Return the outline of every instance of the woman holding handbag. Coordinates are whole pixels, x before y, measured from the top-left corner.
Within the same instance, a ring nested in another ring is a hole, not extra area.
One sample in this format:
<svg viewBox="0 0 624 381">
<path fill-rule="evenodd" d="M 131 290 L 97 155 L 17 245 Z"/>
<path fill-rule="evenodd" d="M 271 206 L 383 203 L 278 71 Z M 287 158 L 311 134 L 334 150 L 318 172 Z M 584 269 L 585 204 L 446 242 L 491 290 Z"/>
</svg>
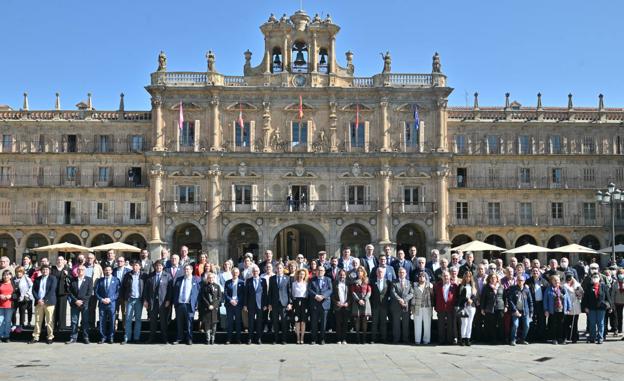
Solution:
<svg viewBox="0 0 624 381">
<path fill-rule="evenodd" d="M 476 287 L 473 278 L 472 272 L 468 271 L 464 275 L 460 284 L 459 289 L 458 308 L 459 306 L 459 316 L 461 321 L 460 336 L 460 346 L 470 346 L 472 342 L 470 342 L 472 330 L 472 325 L 476 310 L 475 303 L 476 305 Z"/>
</svg>

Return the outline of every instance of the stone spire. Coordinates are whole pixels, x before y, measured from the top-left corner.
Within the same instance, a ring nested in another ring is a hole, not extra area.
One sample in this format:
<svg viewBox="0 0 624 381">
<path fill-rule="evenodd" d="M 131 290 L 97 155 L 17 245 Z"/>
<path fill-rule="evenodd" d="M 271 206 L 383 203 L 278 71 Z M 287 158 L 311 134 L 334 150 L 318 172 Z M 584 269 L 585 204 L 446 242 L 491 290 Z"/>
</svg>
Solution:
<svg viewBox="0 0 624 381">
<path fill-rule="evenodd" d="M 508 92 L 506 93 L 505 94 L 505 105 L 504 109 L 507 110 L 510 108 L 510 93 Z"/>
<path fill-rule="evenodd" d="M 573 95 L 574 94 L 570 93 L 568 95 L 568 111 L 574 110 L 573 109 Z"/>
<path fill-rule="evenodd" d="M 56 95 L 55 106 L 55 110 L 59 111 L 61 110 L 60 95 L 58 92 L 54 95 Z"/>
<path fill-rule="evenodd" d="M 542 95 L 543 94 L 539 93 L 537 95 L 537 109 L 538 111 L 542 110 L 542 101 L 541 97 Z"/>
<path fill-rule="evenodd" d="M 124 101 L 124 93 L 121 93 L 120 96 L 119 111 L 123 112 L 125 108 Z"/>
<path fill-rule="evenodd" d="M 479 110 L 478 95 L 479 95 L 478 92 L 475 92 L 474 95 L 474 99 L 473 110 Z"/>
<path fill-rule="evenodd" d="M 28 111 L 29 109 L 28 94 L 29 93 L 25 92 L 23 94 L 23 108 L 22 106 L 23 111 Z"/>
<path fill-rule="evenodd" d="M 600 111 L 604 111 L 604 96 L 603 94 L 599 94 L 599 99 L 598 110 Z"/>
<path fill-rule="evenodd" d="M 92 94 L 90 93 L 88 93 L 87 106 L 87 110 L 89 111 L 93 110 L 92 103 Z"/>
</svg>

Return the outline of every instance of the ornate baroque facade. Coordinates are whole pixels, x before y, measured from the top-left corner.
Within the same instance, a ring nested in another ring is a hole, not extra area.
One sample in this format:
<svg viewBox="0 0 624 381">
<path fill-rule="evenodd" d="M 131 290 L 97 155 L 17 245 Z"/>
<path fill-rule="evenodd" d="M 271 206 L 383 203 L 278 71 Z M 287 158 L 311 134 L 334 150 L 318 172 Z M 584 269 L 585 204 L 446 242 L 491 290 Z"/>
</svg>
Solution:
<svg viewBox="0 0 624 381">
<path fill-rule="evenodd" d="M 333 254 L 346 244 L 361 252 L 365 243 L 417 246 L 421 253 L 478 238 L 508 248 L 527 243 L 554 246 L 575 242 L 600 248 L 609 244 L 608 215 L 594 200 L 594 192 L 610 182 L 624 183 L 624 110 L 605 108 L 601 95 L 598 108 L 574 108 L 571 95 L 567 108 L 542 107 L 539 95 L 537 107 L 524 107 L 506 97 L 505 107 L 479 107 L 476 93 L 474 108 L 447 107 L 447 98 L 451 92 L 436 53 L 428 74 L 402 74 L 392 72 L 390 53 L 383 55 L 383 71 L 371 77 L 356 77 L 352 52 L 346 52 L 346 67 L 339 66 L 334 42 L 340 28 L 329 19 L 311 18 L 301 11 L 289 17 L 271 18 L 260 27 L 266 42 L 259 66 L 252 66 L 252 52 L 245 52 L 244 76 L 227 76 L 218 71 L 214 52 L 208 52 L 206 72 L 169 72 L 164 52 L 146 90 L 151 94 L 152 111 L 125 111 L 122 98 L 118 111 L 95 111 L 89 98 L 74 111 L 61 110 L 58 94 L 55 111 L 29 111 L 26 93 L 22 111 L 0 110 L 2 142 L 0 157 L 0 250 L 17 260 L 31 248 L 67 240 L 87 246 L 117 240 L 150 247 L 155 258 L 161 247 L 188 245 L 194 251 L 204 250 L 214 261 L 271 248 L 279 255 L 302 253 L 312 257 L 322 248 Z M 619 209 L 616 222 L 622 226 L 624 215 Z"/>
</svg>

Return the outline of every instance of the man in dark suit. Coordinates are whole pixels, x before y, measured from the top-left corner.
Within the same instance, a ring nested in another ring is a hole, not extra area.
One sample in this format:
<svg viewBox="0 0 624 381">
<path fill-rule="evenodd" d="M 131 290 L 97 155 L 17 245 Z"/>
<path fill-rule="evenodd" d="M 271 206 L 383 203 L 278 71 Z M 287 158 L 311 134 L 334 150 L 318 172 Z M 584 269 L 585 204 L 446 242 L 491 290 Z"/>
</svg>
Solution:
<svg viewBox="0 0 624 381">
<path fill-rule="evenodd" d="M 392 287 L 392 283 L 386 280 L 383 269 L 379 268 L 378 267 L 375 281 L 371 283 L 372 289 L 370 301 L 371 301 L 372 319 L 372 338 L 371 342 L 374 343 L 375 341 L 383 343 L 387 341 L 387 324 L 390 289 Z M 381 341 L 379 341 L 378 332 L 381 331 Z"/>
<path fill-rule="evenodd" d="M 126 261 L 123 256 L 119 256 L 116 260 L 117 266 L 113 266 L 113 274 L 119 281 L 121 286 L 124 277 L 127 273 L 131 271 L 126 265 Z M 123 328 L 123 323 L 125 320 L 126 313 L 125 308 L 125 301 L 122 296 L 117 300 L 115 313 L 116 323 L 115 330 L 119 321 Z M 121 319 L 119 319 L 119 315 L 121 312 Z"/>
<path fill-rule="evenodd" d="M 378 266 L 378 260 L 374 254 L 374 246 L 371 244 L 367 244 L 365 248 L 365 255 L 360 258 L 361 265 L 364 266 L 369 277 L 373 274 L 373 270 Z"/>
<path fill-rule="evenodd" d="M 197 308 L 197 304 L 200 286 L 200 277 L 193 277 L 193 264 L 187 263 L 184 267 L 184 276 L 177 278 L 174 283 L 172 294 L 173 302 L 176 310 L 177 330 L 177 342 L 181 343 L 185 341 L 187 345 L 192 345 L 192 332 L 194 315 Z M 176 344 L 175 340 L 172 344 Z"/>
<path fill-rule="evenodd" d="M 138 342 L 140 338 L 141 320 L 143 305 L 142 295 L 143 295 L 145 279 L 148 275 L 142 272 L 140 261 L 134 261 L 132 265 L 132 271 L 126 273 L 123 278 L 121 285 L 120 298 L 123 302 L 125 306 L 125 333 L 124 338 L 121 344 L 125 344 L 134 340 Z M 134 322 L 134 330 L 133 327 L 133 320 Z"/>
<path fill-rule="evenodd" d="M 276 274 L 269 279 L 269 309 L 271 313 L 271 318 L 273 322 L 274 344 L 278 342 L 278 337 L 281 329 L 281 343 L 286 345 L 286 336 L 288 333 L 288 322 L 289 324 L 288 314 L 292 307 L 291 277 L 284 275 L 284 264 L 278 263 L 276 267 Z"/>
<path fill-rule="evenodd" d="M 319 267 L 325 267 L 326 271 L 326 273 L 330 270 L 331 266 L 331 264 L 329 260 L 327 260 L 327 255 L 326 251 L 319 251 L 318 254 L 318 259 L 316 260 Z"/>
<path fill-rule="evenodd" d="M 433 274 L 430 269 L 426 267 L 426 259 L 423 257 L 419 257 L 415 259 L 414 264 L 414 268 L 410 277 L 410 279 L 417 281 L 420 273 L 423 272 L 427 275 L 427 278 L 429 282 L 433 282 L 434 278 Z"/>
<path fill-rule="evenodd" d="M 184 271 L 180 264 L 180 259 L 178 255 L 176 254 L 172 254 L 174 255 L 171 255 L 169 263 L 166 269 L 166 271 L 171 278 L 174 283 L 177 278 L 184 276 Z"/>
<path fill-rule="evenodd" d="M 248 344 L 251 344 L 254 339 L 259 344 L 261 344 L 261 340 L 263 324 L 263 314 L 268 308 L 268 296 L 266 279 L 260 278 L 260 270 L 257 265 L 252 265 L 251 274 L 253 275 L 245 281 L 245 304 L 243 308 L 248 312 L 249 335 Z"/>
<path fill-rule="evenodd" d="M 273 259 L 273 254 L 272 250 L 266 250 L 264 254 L 264 259 L 263 261 L 259 263 L 259 266 L 261 274 L 264 274 L 266 271 L 266 265 L 270 262 L 273 266 L 274 269 L 277 264 L 277 261 Z"/>
<path fill-rule="evenodd" d="M 384 253 L 379 256 L 379 265 L 373 270 L 371 278 L 371 283 L 377 280 L 378 269 L 382 269 L 383 277 L 389 282 L 393 282 L 396 278 L 396 274 L 392 266 L 388 265 L 387 261 L 388 259 Z"/>
<path fill-rule="evenodd" d="M 471 252 L 467 252 L 465 255 L 465 263 L 459 268 L 459 272 L 458 275 L 461 279 L 467 272 L 472 272 L 473 280 L 476 276 L 477 271 L 477 267 L 474 261 L 474 254 Z"/>
<path fill-rule="evenodd" d="M 332 284 L 331 280 L 325 276 L 325 267 L 319 267 L 317 271 L 318 276 L 311 281 L 309 287 L 311 314 L 311 328 L 312 340 L 311 344 L 315 344 L 317 342 L 319 325 L 320 322 L 320 340 L 319 344 L 325 344 L 326 325 L 328 312 L 331 304 Z"/>
<path fill-rule="evenodd" d="M 436 271 L 435 269 L 434 274 L 435 282 L 441 281 L 443 273 L 449 271 L 448 266 L 449 261 L 445 258 L 441 258 L 439 264 L 440 262 L 440 266 Z M 432 283 L 434 283 L 433 280 Z"/>
<path fill-rule="evenodd" d="M 439 259 L 440 261 L 440 257 L 439 250 L 437 249 L 432 249 L 431 252 L 430 259 L 427 263 L 426 266 L 431 272 L 431 273 L 435 274 L 436 270 L 438 270 L 440 266 Z"/>
<path fill-rule="evenodd" d="M 393 326 L 393 340 L 394 344 L 398 344 L 401 339 L 404 343 L 408 343 L 409 339 L 409 324 L 410 318 L 409 305 L 413 295 L 412 285 L 406 276 L 407 274 L 404 268 L 399 268 L 398 277 L 397 281 L 393 285 L 391 291 L 391 306 Z"/>
<path fill-rule="evenodd" d="M 145 274 L 149 274 L 154 271 L 153 268 L 153 262 L 150 258 L 150 254 L 148 250 L 146 249 L 142 249 L 140 254 L 140 258 L 141 272 Z"/>
<path fill-rule="evenodd" d="M 410 279 L 410 274 L 412 273 L 413 267 L 413 263 L 409 260 L 406 258 L 405 253 L 403 250 L 398 250 L 396 259 L 393 263 L 392 266 L 396 274 L 397 273 L 398 274 L 400 268 L 404 268 L 406 271 L 406 277 L 409 281 Z"/>
<path fill-rule="evenodd" d="M 101 263 L 102 269 L 104 265 L 108 265 L 112 267 L 110 268 L 115 268 L 116 266 L 116 262 L 115 257 L 116 259 L 116 254 L 114 250 L 109 250 L 106 255 L 106 259 Z"/>
<path fill-rule="evenodd" d="M 349 271 L 353 268 L 352 261 L 351 252 L 351 248 L 349 247 L 345 247 L 342 251 L 342 255 L 338 261 L 338 267 L 342 269 L 344 269 L 348 272 Z"/>
<path fill-rule="evenodd" d="M 89 344 L 89 302 L 90 298 L 93 293 L 93 284 L 91 278 L 85 276 L 86 269 L 83 264 L 77 267 L 77 277 L 72 279 L 68 292 L 69 292 L 68 299 L 70 304 L 71 322 L 71 334 L 70 339 L 66 344 L 72 344 L 77 342 L 78 336 L 78 323 L 80 318 L 81 321 L 84 344 Z"/>
<path fill-rule="evenodd" d="M 40 269 L 41 275 L 35 279 L 32 290 L 35 306 L 35 325 L 32 340 L 28 343 L 38 343 L 44 318 L 46 322 L 47 338 L 47 344 L 52 344 L 54 337 L 54 311 L 57 300 L 57 278 L 50 275 L 50 267 L 44 264 Z"/>
<path fill-rule="evenodd" d="M 331 278 L 333 280 L 331 281 L 336 281 L 340 268 L 338 265 L 338 258 L 336 257 L 332 257 L 330 261 L 330 266 L 329 270 L 326 271 L 327 276 Z"/>
<path fill-rule="evenodd" d="M 112 344 L 114 339 L 115 313 L 117 300 L 119 296 L 120 282 L 118 278 L 112 275 L 112 267 L 106 263 L 103 268 L 104 276 L 97 281 L 95 288 L 95 294 L 98 300 L 99 316 L 99 327 L 101 339 L 98 343 L 101 344 L 107 341 Z"/>
<path fill-rule="evenodd" d="M 227 339 L 226 344 L 230 344 L 232 336 L 232 332 L 234 324 L 236 328 L 236 342 L 240 343 L 242 319 L 242 308 L 245 304 L 245 284 L 243 280 L 239 279 L 240 271 L 236 266 L 232 270 L 232 278 L 225 283 L 224 290 L 224 304 L 226 308 L 226 315 L 227 321 L 226 325 L 227 335 Z"/>
<path fill-rule="evenodd" d="M 168 341 L 167 334 L 167 330 L 169 315 L 169 309 L 171 297 L 172 280 L 169 274 L 164 271 L 164 267 L 161 260 L 154 261 L 154 271 L 147 279 L 144 286 L 143 295 L 144 306 L 148 312 L 150 323 L 150 330 L 149 343 L 153 343 L 155 339 L 157 327 L 159 324 L 163 341 L 166 345 Z"/>
</svg>

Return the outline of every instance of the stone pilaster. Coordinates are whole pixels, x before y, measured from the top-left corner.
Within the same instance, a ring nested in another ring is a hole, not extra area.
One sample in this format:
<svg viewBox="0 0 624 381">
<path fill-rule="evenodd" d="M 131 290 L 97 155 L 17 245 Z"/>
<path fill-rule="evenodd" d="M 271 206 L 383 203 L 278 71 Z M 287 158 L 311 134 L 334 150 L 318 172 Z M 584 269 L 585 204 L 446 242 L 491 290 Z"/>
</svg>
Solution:
<svg viewBox="0 0 624 381">
<path fill-rule="evenodd" d="M 387 98 L 382 98 L 382 101 L 380 103 L 381 117 L 380 115 L 381 121 L 381 137 L 382 143 L 381 152 L 390 152 L 391 150 L 390 134 L 389 132 L 390 128 L 388 118 L 388 107 L 389 103 Z"/>
<path fill-rule="evenodd" d="M 162 109 L 162 99 L 158 94 L 152 98 L 152 121 L 154 134 L 153 138 L 154 145 L 152 151 L 163 151 L 165 148 L 165 144 L 163 124 Z"/>
<path fill-rule="evenodd" d="M 378 172 L 378 176 L 381 182 L 381 193 L 379 198 L 380 202 L 379 209 L 378 234 L 380 245 L 386 245 L 392 242 L 390 235 L 391 225 L 391 215 L 390 192 L 390 181 L 392 174 L 392 170 L 388 164 L 384 164 L 383 168 Z"/>
<path fill-rule="evenodd" d="M 210 149 L 212 151 L 217 151 L 221 150 L 221 127 L 219 121 L 219 97 L 213 96 L 210 102 L 211 115 L 212 127 L 212 145 Z"/>
<path fill-rule="evenodd" d="M 164 171 L 159 163 L 153 165 L 149 173 L 151 180 L 151 190 L 150 194 L 151 200 L 151 220 L 150 241 L 147 243 L 153 260 L 160 258 L 160 250 L 164 243 L 161 239 L 161 226 L 163 222 L 161 219 L 163 215 L 162 210 L 162 202 L 161 198 L 163 185 L 162 184 L 162 178 L 164 175 Z"/>
<path fill-rule="evenodd" d="M 450 245 L 447 226 L 448 212 L 448 180 L 449 168 L 446 166 L 440 166 L 433 172 L 433 176 L 435 183 L 435 188 L 437 204 L 437 213 L 435 227 L 436 245 L 441 249 Z"/>
</svg>

